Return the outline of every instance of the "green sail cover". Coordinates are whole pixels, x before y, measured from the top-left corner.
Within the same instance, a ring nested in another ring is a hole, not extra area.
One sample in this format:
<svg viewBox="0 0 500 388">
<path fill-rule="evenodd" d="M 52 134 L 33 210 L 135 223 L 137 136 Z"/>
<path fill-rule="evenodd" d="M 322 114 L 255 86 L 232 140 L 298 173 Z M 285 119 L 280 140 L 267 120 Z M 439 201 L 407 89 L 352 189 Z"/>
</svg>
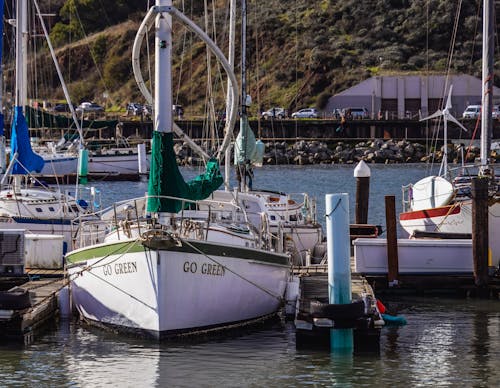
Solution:
<svg viewBox="0 0 500 388">
<path fill-rule="evenodd" d="M 219 188 L 223 182 L 218 163 L 216 160 L 212 159 L 207 162 L 205 173 L 198 176 L 189 182 L 185 182 L 178 168 L 173 147 L 173 133 L 168 133 L 153 131 L 152 154 L 148 192 L 150 197 L 148 200 L 148 212 L 167 212 L 176 213 L 182 210 L 182 201 L 164 198 L 158 198 L 162 196 L 168 196 L 193 200 L 201 200 L 207 198 L 211 193 Z M 185 207 L 190 205 L 186 202 Z"/>
<path fill-rule="evenodd" d="M 235 141 L 234 150 L 234 164 L 236 165 L 243 164 L 247 161 L 252 161 L 255 153 L 255 145 L 256 141 L 255 136 L 251 128 L 247 118 L 244 114 L 240 119 L 240 130 Z"/>
</svg>

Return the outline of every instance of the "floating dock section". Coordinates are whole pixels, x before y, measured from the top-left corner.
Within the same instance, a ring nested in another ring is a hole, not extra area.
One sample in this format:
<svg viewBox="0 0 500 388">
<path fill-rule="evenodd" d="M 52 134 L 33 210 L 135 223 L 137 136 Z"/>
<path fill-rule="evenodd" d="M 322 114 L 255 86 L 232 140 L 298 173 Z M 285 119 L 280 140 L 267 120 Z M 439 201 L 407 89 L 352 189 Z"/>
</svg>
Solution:
<svg viewBox="0 0 500 388">
<path fill-rule="evenodd" d="M 372 288 L 362 276 L 353 274 L 351 283 L 352 293 L 352 303 L 344 305 L 334 305 L 328 304 L 328 272 L 326 265 L 310 265 L 312 266 L 294 268 L 294 274 L 300 279 L 295 319 L 296 333 L 296 344 L 298 348 L 318 348 L 326 350 L 330 348 L 332 329 L 338 329 L 353 328 L 354 353 L 378 353 L 380 349 L 380 333 L 383 322 L 376 307 L 376 300 Z"/>
<path fill-rule="evenodd" d="M 59 309 L 58 302 L 59 293 L 65 283 L 65 279 L 59 278 L 49 278 L 33 281 L 28 281 L 9 290 L 0 292 L 0 337 L 9 340 L 23 341 L 26 343 L 31 343 L 35 335 L 42 327 L 55 317 Z"/>
</svg>

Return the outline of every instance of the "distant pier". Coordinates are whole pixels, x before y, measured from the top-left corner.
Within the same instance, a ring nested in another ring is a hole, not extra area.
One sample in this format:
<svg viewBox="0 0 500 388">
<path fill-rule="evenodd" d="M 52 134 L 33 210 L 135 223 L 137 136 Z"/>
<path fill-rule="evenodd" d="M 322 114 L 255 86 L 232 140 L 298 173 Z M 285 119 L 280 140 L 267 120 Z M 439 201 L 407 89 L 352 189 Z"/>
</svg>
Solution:
<svg viewBox="0 0 500 388">
<path fill-rule="evenodd" d="M 336 141 L 344 139 L 359 140 L 363 139 L 384 138 L 419 140 L 424 140 L 431 137 L 435 124 L 414 119 L 396 119 L 384 120 L 358 119 L 348 120 L 343 126 L 338 119 L 305 119 L 259 120 L 250 118 L 250 124 L 257 137 L 265 141 L 270 140 L 305 140 L 320 139 L 326 141 Z M 153 128 L 152 121 L 136 120 L 121 120 L 120 135 L 127 138 L 151 139 Z M 176 122 L 187 135 L 194 139 L 203 139 L 206 122 L 202 120 L 177 120 Z M 30 128 L 30 136 L 45 140 L 59 140 L 66 128 L 46 127 Z M 462 124 L 470 130 L 465 133 L 456 126 L 450 125 L 448 129 L 448 139 L 470 139 L 474 131 L 476 122 L 472 120 L 463 120 Z M 108 139 L 116 137 L 116 127 L 112 124 L 119 121 L 111 121 L 93 129 L 86 135 L 93 134 L 93 138 Z M 493 138 L 500 138 L 500 121 L 494 121 Z M 223 134 L 224 122 L 219 122 L 218 130 L 220 138 Z M 9 129 L 6 127 L 6 134 L 9 139 Z M 234 129 L 239 127 L 238 121 Z M 440 134 L 444 130 L 441 125 Z"/>
</svg>

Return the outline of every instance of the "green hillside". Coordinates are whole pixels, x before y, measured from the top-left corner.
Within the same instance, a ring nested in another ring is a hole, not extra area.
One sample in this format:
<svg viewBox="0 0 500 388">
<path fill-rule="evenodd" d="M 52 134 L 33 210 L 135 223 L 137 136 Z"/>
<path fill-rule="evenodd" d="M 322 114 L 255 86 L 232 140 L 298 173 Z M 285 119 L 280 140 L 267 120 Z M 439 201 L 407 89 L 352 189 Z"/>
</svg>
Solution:
<svg viewBox="0 0 500 388">
<path fill-rule="evenodd" d="M 265 107 L 276 104 L 292 109 L 313 105 L 321 109 L 328 97 L 373 75 L 400 73 L 445 73 L 448 68 L 454 73 L 465 73 L 480 77 L 481 67 L 481 10 L 479 1 L 463 2 L 459 13 L 457 7 L 460 2 L 431 0 L 318 1 L 248 0 L 248 87 L 254 101 Z M 58 16 L 50 20 L 51 36 L 72 97 L 76 102 L 91 100 L 117 107 L 133 100 L 143 101 L 133 78 L 130 57 L 135 34 L 147 7 L 148 1 L 105 0 L 77 0 L 61 1 L 47 0 L 41 3 L 47 12 L 55 12 Z M 174 102 L 187 106 L 187 113 L 199 114 L 206 99 L 207 62 L 205 45 L 175 22 L 174 63 Z M 63 99 L 62 92 L 44 45 L 39 37 L 36 44 L 37 55 L 30 65 L 41 73 L 32 84 L 30 95 L 40 99 Z M 208 24 L 220 47 L 227 53 L 228 1 L 215 0 L 209 5 Z M 202 27 L 205 23 L 203 1 L 186 0 L 173 2 Z M 217 93 L 214 104 L 215 110 L 223 108 L 223 83 L 212 58 L 212 82 Z M 7 77 L 12 81 L 12 63 L 6 55 Z M 148 75 L 148 60 L 143 60 L 144 73 Z M 453 40 L 454 44 L 453 59 L 448 61 Z M 499 84 L 500 70 L 495 73 L 495 84 Z M 150 51 L 154 52 L 152 34 L 150 34 Z M 456 36 L 452 33 L 457 19 Z"/>
</svg>

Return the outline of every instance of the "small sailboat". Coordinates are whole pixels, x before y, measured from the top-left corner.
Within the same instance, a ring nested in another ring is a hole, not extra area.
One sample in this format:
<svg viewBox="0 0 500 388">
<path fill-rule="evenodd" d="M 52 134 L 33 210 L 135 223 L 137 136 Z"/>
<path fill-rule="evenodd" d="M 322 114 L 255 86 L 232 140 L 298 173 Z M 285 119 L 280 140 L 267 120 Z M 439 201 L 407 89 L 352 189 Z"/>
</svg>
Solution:
<svg viewBox="0 0 500 388">
<path fill-rule="evenodd" d="M 447 161 L 447 140 L 445 135 L 444 153 L 440 176 L 427 177 L 409 187 L 404 196 L 404 209 L 400 216 L 400 225 L 411 235 L 420 232 L 438 233 L 444 236 L 451 234 L 471 235 L 472 225 L 471 175 L 457 177 L 451 181 L 448 174 Z M 498 268 L 500 261 L 500 242 L 498 235 L 500 228 L 500 206 L 499 177 L 496 177 L 493 168 L 489 161 L 490 156 L 492 129 L 492 96 L 490 92 L 492 88 L 493 54 L 493 9 L 491 0 L 484 0 L 483 6 L 483 93 L 481 127 L 481 166 L 475 166 L 478 171 L 477 176 L 488 179 L 490 183 L 489 204 L 489 247 L 491 255 L 490 266 Z M 451 105 L 451 87 L 445 109 L 429 117 L 444 116 L 444 133 L 446 134 L 447 121 L 452 121 L 464 128 L 449 112 Z"/>
<path fill-rule="evenodd" d="M 172 120 L 171 69 L 172 15 L 207 43 L 219 60 L 231 79 L 233 101 L 236 101 L 236 79 L 222 53 L 204 32 L 173 6 L 171 0 L 157 0 L 156 5 L 149 10 L 136 36 L 134 52 L 139 52 L 141 43 L 148 28 L 155 24 L 155 71 L 154 128 L 148 196 L 142 199 L 133 199 L 116 205 L 100 219 L 110 221 L 110 230 L 103 243 L 93 244 L 70 252 L 66 255 L 73 302 L 82 317 L 88 321 L 114 327 L 121 331 L 135 331 L 157 339 L 185 334 L 205 333 L 251 322 L 273 316 L 282 304 L 289 274 L 289 258 L 272 240 L 269 231 L 259 231 L 249 222 L 246 210 L 236 203 L 205 199 L 223 183 L 217 161 L 212 159 L 207 162 L 205 173 L 186 184 L 178 169 L 173 148 L 173 132 L 175 128 Z M 225 125 L 234 126 L 236 107 Z M 92 224 L 88 223 L 84 229 L 92 232 Z M 145 85 L 139 82 L 142 91 Z M 227 147 L 228 139 L 222 144 Z"/>
<path fill-rule="evenodd" d="M 31 149 L 27 123 L 23 111 L 24 104 L 23 95 L 22 66 L 18 64 L 22 59 L 21 50 L 16 50 L 16 86 L 14 116 L 11 134 L 11 151 L 10 163 L 0 181 L 0 229 L 25 229 L 30 233 L 38 233 L 62 235 L 63 240 L 67 247 L 71 247 L 76 237 L 75 227 L 71 223 L 76 219 L 83 219 L 88 216 L 92 206 L 83 201 L 78 201 L 73 197 L 65 193 L 46 187 L 33 176 L 29 174 L 33 172 L 41 173 L 45 165 L 45 160 Z M 25 2 L 19 4 L 16 14 L 16 21 L 19 26 L 25 14 Z M 17 46 L 22 46 L 22 30 L 17 28 Z"/>
<path fill-rule="evenodd" d="M 249 219 L 258 230 L 264 227 L 260 214 L 266 214 L 271 233 L 281 239 L 286 250 L 291 255 L 293 264 L 302 265 L 306 263 L 306 259 L 312 255 L 319 256 L 320 261 L 327 249 L 322 244 L 324 237 L 321 224 L 317 222 L 315 200 L 310 198 L 306 192 L 292 195 L 278 191 L 259 190 L 253 188 L 253 182 L 254 168 L 261 167 L 265 146 L 261 139 L 257 140 L 248 120 L 247 110 L 251 104 L 251 98 L 247 95 L 246 64 L 246 0 L 241 3 L 242 28 L 241 89 L 241 98 L 242 104 L 240 118 L 240 128 L 234 144 L 234 163 L 238 185 L 235 192 L 229 190 L 230 160 L 230 154 L 226 153 L 225 190 L 217 190 L 212 195 L 212 199 L 229 200 L 237 202 L 246 208 L 249 213 Z M 231 1 L 229 54 L 230 62 L 234 55 L 234 30 L 236 1 Z"/>
</svg>

